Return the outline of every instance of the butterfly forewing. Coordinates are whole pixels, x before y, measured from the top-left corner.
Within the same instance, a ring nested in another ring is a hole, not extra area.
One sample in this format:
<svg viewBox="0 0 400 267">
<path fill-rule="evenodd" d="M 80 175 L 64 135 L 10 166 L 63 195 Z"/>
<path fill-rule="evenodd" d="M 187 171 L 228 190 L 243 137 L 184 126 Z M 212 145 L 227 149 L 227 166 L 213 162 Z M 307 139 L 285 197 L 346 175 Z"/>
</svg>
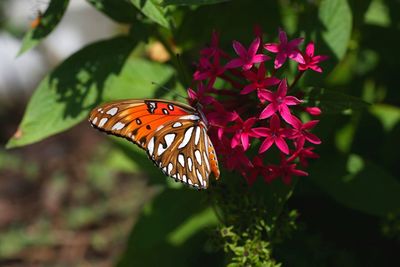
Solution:
<svg viewBox="0 0 400 267">
<path fill-rule="evenodd" d="M 93 126 L 108 133 L 127 138 L 146 150 L 149 157 L 167 175 L 175 179 L 198 188 L 207 188 L 209 183 L 208 178 L 212 171 L 217 179 L 219 175 L 218 163 L 212 143 L 207 134 L 206 126 L 196 110 L 189 106 L 176 102 L 161 100 L 149 99 L 151 100 L 127 100 L 107 103 L 93 110 L 90 115 L 89 119 Z"/>
</svg>

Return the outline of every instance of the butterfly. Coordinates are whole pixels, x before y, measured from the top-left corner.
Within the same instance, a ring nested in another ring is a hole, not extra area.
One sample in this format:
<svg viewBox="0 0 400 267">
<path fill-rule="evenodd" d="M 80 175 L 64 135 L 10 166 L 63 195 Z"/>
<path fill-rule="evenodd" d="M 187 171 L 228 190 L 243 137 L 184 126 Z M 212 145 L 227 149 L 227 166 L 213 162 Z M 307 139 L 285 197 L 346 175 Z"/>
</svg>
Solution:
<svg viewBox="0 0 400 267">
<path fill-rule="evenodd" d="M 93 127 L 106 133 L 126 138 L 146 151 L 149 158 L 161 169 L 164 174 L 173 178 L 177 181 L 187 184 L 199 189 L 206 189 L 209 184 L 209 176 L 212 172 L 217 180 L 220 174 L 217 157 L 212 143 L 207 133 L 207 120 L 199 107 L 193 107 L 179 102 L 156 99 L 129 99 L 111 102 L 103 104 L 91 111 L 89 121 Z"/>
</svg>

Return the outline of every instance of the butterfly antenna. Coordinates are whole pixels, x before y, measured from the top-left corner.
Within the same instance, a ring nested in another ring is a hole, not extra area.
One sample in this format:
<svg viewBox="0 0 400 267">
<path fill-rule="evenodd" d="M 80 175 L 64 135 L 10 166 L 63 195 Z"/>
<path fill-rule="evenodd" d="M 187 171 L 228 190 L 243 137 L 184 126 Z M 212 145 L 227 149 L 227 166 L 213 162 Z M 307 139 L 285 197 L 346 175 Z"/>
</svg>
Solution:
<svg viewBox="0 0 400 267">
<path fill-rule="evenodd" d="M 168 92 L 172 92 L 172 89 L 171 89 L 160 84 L 155 82 L 150 82 L 154 85 L 155 85 Z M 183 99 L 184 99 L 186 102 L 187 98 L 175 92 L 173 92 L 174 95 Z"/>
</svg>

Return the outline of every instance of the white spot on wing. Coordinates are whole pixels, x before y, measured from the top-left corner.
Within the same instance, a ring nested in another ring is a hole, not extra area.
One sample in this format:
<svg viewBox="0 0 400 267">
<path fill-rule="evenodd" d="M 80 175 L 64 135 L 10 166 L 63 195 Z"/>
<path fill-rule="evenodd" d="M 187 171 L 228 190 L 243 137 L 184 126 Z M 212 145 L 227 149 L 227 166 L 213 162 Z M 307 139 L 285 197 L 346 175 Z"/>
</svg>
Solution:
<svg viewBox="0 0 400 267">
<path fill-rule="evenodd" d="M 154 149 L 154 137 L 152 137 L 149 142 L 147 148 L 149 155 L 153 155 Z"/>
<path fill-rule="evenodd" d="M 206 164 L 208 172 L 209 170 L 210 172 L 210 167 L 209 163 L 208 158 L 205 152 L 203 151 L 204 160 Z"/>
<path fill-rule="evenodd" d="M 188 178 L 188 183 L 191 185 L 193 185 L 192 181 L 189 179 Z"/>
<path fill-rule="evenodd" d="M 114 124 L 111 130 L 120 130 L 126 125 L 124 123 L 118 122 L 115 124 Z"/>
<path fill-rule="evenodd" d="M 201 131 L 200 127 L 198 127 L 196 128 L 195 139 L 195 145 L 198 145 L 198 143 L 200 139 L 200 131 Z"/>
<path fill-rule="evenodd" d="M 183 182 L 187 183 L 187 176 L 186 175 L 182 175 L 182 178 Z"/>
<path fill-rule="evenodd" d="M 103 127 L 108 120 L 108 118 L 102 118 L 100 121 L 98 126 L 101 127 Z"/>
<path fill-rule="evenodd" d="M 170 175 L 172 171 L 173 167 L 173 165 L 174 164 L 170 163 L 168 165 L 168 175 Z"/>
<path fill-rule="evenodd" d="M 192 167 L 193 163 L 191 158 L 189 157 L 187 158 L 188 162 L 188 165 L 189 171 L 192 171 Z"/>
<path fill-rule="evenodd" d="M 181 167 L 185 167 L 185 160 L 183 154 L 179 154 L 178 157 L 178 162 L 183 166 Z"/>
<path fill-rule="evenodd" d="M 98 119 L 96 116 L 92 121 L 92 124 L 96 124 Z"/>
<path fill-rule="evenodd" d="M 113 116 L 118 112 L 118 108 L 116 107 L 114 107 L 112 108 L 105 113 L 108 114 L 112 116 Z"/>
<path fill-rule="evenodd" d="M 162 129 L 163 127 L 164 129 L 164 125 L 161 125 L 157 127 L 156 131 L 158 131 Z"/>
<path fill-rule="evenodd" d="M 181 117 L 178 119 L 185 120 L 200 120 L 200 117 L 196 115 L 186 115 Z"/>
<path fill-rule="evenodd" d="M 201 154 L 199 150 L 195 150 L 195 156 L 198 163 L 200 166 L 202 163 Z"/>
<path fill-rule="evenodd" d="M 199 181 L 202 186 L 203 184 L 203 178 L 201 174 L 197 168 L 196 170 L 196 174 Z"/>
<path fill-rule="evenodd" d="M 172 126 L 173 128 L 177 128 L 182 126 L 182 123 L 180 122 L 175 122 Z"/>
<path fill-rule="evenodd" d="M 165 152 L 166 148 L 165 149 L 161 143 L 160 143 L 157 150 L 157 154 L 158 156 Z"/>
<path fill-rule="evenodd" d="M 175 138 L 175 134 L 169 134 L 165 135 L 164 139 L 166 143 L 167 148 L 171 145 Z"/>
<path fill-rule="evenodd" d="M 181 143 L 178 147 L 178 149 L 185 147 L 187 145 L 191 138 L 194 127 L 189 127 L 191 128 L 188 128 L 185 132 L 183 141 Z"/>
</svg>

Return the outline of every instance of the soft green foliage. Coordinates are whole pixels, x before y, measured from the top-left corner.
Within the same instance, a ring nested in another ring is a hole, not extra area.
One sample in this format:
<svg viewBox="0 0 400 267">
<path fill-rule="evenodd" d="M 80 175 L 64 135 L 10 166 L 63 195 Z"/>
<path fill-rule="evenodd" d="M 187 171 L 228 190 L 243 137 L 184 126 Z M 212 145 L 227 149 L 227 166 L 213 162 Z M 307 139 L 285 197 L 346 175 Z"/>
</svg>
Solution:
<svg viewBox="0 0 400 267">
<path fill-rule="evenodd" d="M 70 0 L 59 0 L 57 1 L 51 1 L 47 9 L 43 15 L 39 14 L 39 23 L 36 27 L 29 30 L 26 34 L 19 52 L 18 55 L 20 55 L 39 44 L 42 39 L 43 39 L 53 31 L 57 25 L 61 20 L 63 15 L 66 10 Z"/>
<path fill-rule="evenodd" d="M 400 95 L 398 77 L 399 14 L 400 4 L 395 1 L 369 0 L 365 1 L 329 0 L 316 1 L 178 0 L 87 0 L 92 6 L 113 20 L 129 28 L 127 33 L 88 45 L 66 59 L 42 80 L 30 99 L 17 134 L 8 141 L 7 148 L 26 146 L 69 129 L 87 119 L 88 112 L 99 103 L 113 99 L 154 97 L 173 98 L 176 90 L 167 94 L 160 87 L 179 88 L 181 95 L 191 83 L 192 65 L 198 58 L 199 50 L 208 44 L 213 30 L 220 32 L 220 46 L 233 54 L 232 39 L 248 45 L 254 37 L 253 26 L 260 25 L 269 41 L 274 41 L 279 27 L 285 28 L 291 38 L 300 36 L 316 43 L 316 54 L 327 54 L 330 58 L 321 65 L 325 73 L 318 76 L 310 71 L 298 84 L 296 93 L 303 94 L 308 104 L 318 106 L 324 111 L 315 130 L 323 142 L 316 152 L 321 156 L 308 167 L 309 176 L 295 180 L 288 186 L 278 181 L 266 185 L 261 178 L 250 188 L 239 175 L 222 170 L 221 181 L 213 182 L 207 192 L 199 192 L 180 186 L 171 186 L 142 150 L 121 139 L 111 138 L 113 149 L 104 161 L 97 160 L 86 166 L 88 186 L 98 195 L 108 195 L 116 172 L 148 176 L 150 185 L 154 187 L 154 198 L 149 197 L 130 233 L 125 250 L 118 260 L 118 266 L 179 266 L 331 266 L 389 266 L 393 245 L 388 240 L 399 240 L 400 184 L 398 162 L 400 155 Z M 134 205 L 128 201 L 122 207 L 107 199 L 98 199 L 90 205 L 63 211 L 70 228 L 79 229 L 105 218 L 110 213 L 119 215 L 132 212 Z M 35 46 L 54 30 L 65 11 L 68 1 L 52 0 L 40 26 L 26 33 L 20 54 Z M 36 241 L 40 244 L 53 242 L 46 235 L 20 238 L 17 226 L 9 234 L 0 236 L 0 255 L 10 255 Z M 152 61 L 146 51 L 156 42 L 162 44 L 171 58 L 164 63 Z M 20 166 L 17 160 L 0 153 L 0 166 Z M 87 199 L 93 192 L 84 186 L 73 192 L 76 199 Z M 100 248 L 108 241 L 98 234 L 92 240 Z M 56 186 L 62 187 L 66 182 L 64 174 L 60 172 Z M 29 170 L 21 167 L 21 172 L 29 176 Z M 218 245 L 210 244 L 209 239 L 217 239 Z M 267 159 L 272 161 L 277 159 L 268 153 Z"/>
</svg>

